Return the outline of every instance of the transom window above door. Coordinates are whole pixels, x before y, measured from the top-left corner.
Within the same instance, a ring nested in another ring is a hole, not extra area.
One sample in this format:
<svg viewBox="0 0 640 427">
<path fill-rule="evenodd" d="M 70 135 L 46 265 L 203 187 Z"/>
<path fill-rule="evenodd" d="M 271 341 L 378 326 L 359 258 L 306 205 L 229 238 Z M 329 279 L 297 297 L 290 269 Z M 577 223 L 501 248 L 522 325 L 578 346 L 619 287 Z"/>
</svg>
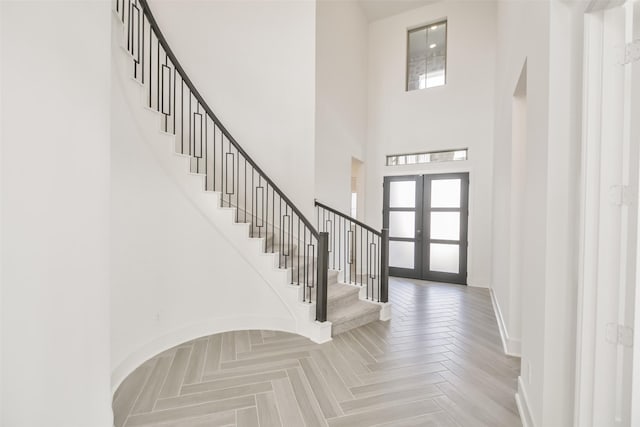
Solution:
<svg viewBox="0 0 640 427">
<path fill-rule="evenodd" d="M 447 28 L 447 22 L 446 20 L 409 30 L 407 36 L 407 63 L 406 90 L 410 91 L 446 85 Z"/>
</svg>

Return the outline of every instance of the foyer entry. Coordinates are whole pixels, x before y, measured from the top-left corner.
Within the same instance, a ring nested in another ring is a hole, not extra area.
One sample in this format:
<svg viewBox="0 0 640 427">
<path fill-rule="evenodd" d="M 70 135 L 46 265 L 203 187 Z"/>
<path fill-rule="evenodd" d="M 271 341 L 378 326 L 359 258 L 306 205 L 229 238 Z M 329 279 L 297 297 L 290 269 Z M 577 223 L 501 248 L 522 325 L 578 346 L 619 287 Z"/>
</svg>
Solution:
<svg viewBox="0 0 640 427">
<path fill-rule="evenodd" d="M 468 201 L 469 173 L 392 176 L 384 178 L 384 200 L 383 219 L 384 227 L 389 229 L 389 272 L 391 276 L 403 277 L 450 283 L 466 284 L 467 276 Z"/>
</svg>

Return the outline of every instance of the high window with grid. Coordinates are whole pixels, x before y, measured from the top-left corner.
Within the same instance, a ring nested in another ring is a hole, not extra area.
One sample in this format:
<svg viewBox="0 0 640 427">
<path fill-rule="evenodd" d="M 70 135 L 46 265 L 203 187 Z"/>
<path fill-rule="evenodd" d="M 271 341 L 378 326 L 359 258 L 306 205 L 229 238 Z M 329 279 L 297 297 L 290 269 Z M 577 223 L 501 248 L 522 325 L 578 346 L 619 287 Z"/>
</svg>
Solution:
<svg viewBox="0 0 640 427">
<path fill-rule="evenodd" d="M 411 91 L 445 85 L 446 81 L 447 32 L 447 21 L 443 21 L 414 29 L 408 31 L 407 40 L 407 78 L 406 87 L 407 91 Z"/>
</svg>

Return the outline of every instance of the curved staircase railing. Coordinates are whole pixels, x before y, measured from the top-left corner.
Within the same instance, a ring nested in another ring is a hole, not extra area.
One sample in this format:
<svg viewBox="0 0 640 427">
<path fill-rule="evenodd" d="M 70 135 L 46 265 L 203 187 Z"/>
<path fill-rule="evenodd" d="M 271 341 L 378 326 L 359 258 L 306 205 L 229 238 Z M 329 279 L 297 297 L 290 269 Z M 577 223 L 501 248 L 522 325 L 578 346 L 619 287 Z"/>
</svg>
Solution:
<svg viewBox="0 0 640 427">
<path fill-rule="evenodd" d="M 291 269 L 291 283 L 302 287 L 301 298 L 304 303 L 316 302 L 316 321 L 324 322 L 327 318 L 328 235 L 317 231 L 312 224 L 245 151 L 224 126 L 200 94 L 169 46 L 152 13 L 146 0 L 115 0 L 115 10 L 126 29 L 126 48 L 133 58 L 133 77 L 145 87 L 147 107 L 161 114 L 163 132 L 176 135 L 176 152 L 190 156 L 190 172 L 205 175 L 205 190 L 219 192 L 221 206 L 235 208 L 236 222 L 250 223 L 250 237 L 264 238 L 264 252 L 278 253 L 278 267 Z"/>
<path fill-rule="evenodd" d="M 344 283 L 354 284 L 365 288 L 364 297 L 369 300 L 384 303 L 388 303 L 388 276 L 389 234 L 388 229 L 377 230 L 358 220 L 316 200 L 315 204 L 316 208 L 317 229 L 328 234 L 328 267 L 342 272 Z"/>
</svg>

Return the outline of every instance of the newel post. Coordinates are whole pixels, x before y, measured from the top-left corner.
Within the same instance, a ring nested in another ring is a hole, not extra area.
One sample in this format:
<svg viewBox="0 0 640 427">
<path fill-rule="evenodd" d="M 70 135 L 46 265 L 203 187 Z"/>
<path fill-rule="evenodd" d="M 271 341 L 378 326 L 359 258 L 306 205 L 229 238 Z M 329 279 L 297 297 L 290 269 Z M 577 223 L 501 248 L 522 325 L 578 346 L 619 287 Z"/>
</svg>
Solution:
<svg viewBox="0 0 640 427">
<path fill-rule="evenodd" d="M 382 241 L 380 265 L 380 302 L 387 303 L 388 301 L 388 288 L 389 268 L 388 264 L 389 258 L 389 231 L 386 227 L 381 230 L 382 234 Z"/>
<path fill-rule="evenodd" d="M 316 321 L 323 322 L 327 321 L 327 297 L 328 291 L 327 287 L 328 279 L 329 241 L 329 232 L 320 232 L 318 239 L 318 253 L 317 276 L 317 281 L 316 316 Z"/>
</svg>

